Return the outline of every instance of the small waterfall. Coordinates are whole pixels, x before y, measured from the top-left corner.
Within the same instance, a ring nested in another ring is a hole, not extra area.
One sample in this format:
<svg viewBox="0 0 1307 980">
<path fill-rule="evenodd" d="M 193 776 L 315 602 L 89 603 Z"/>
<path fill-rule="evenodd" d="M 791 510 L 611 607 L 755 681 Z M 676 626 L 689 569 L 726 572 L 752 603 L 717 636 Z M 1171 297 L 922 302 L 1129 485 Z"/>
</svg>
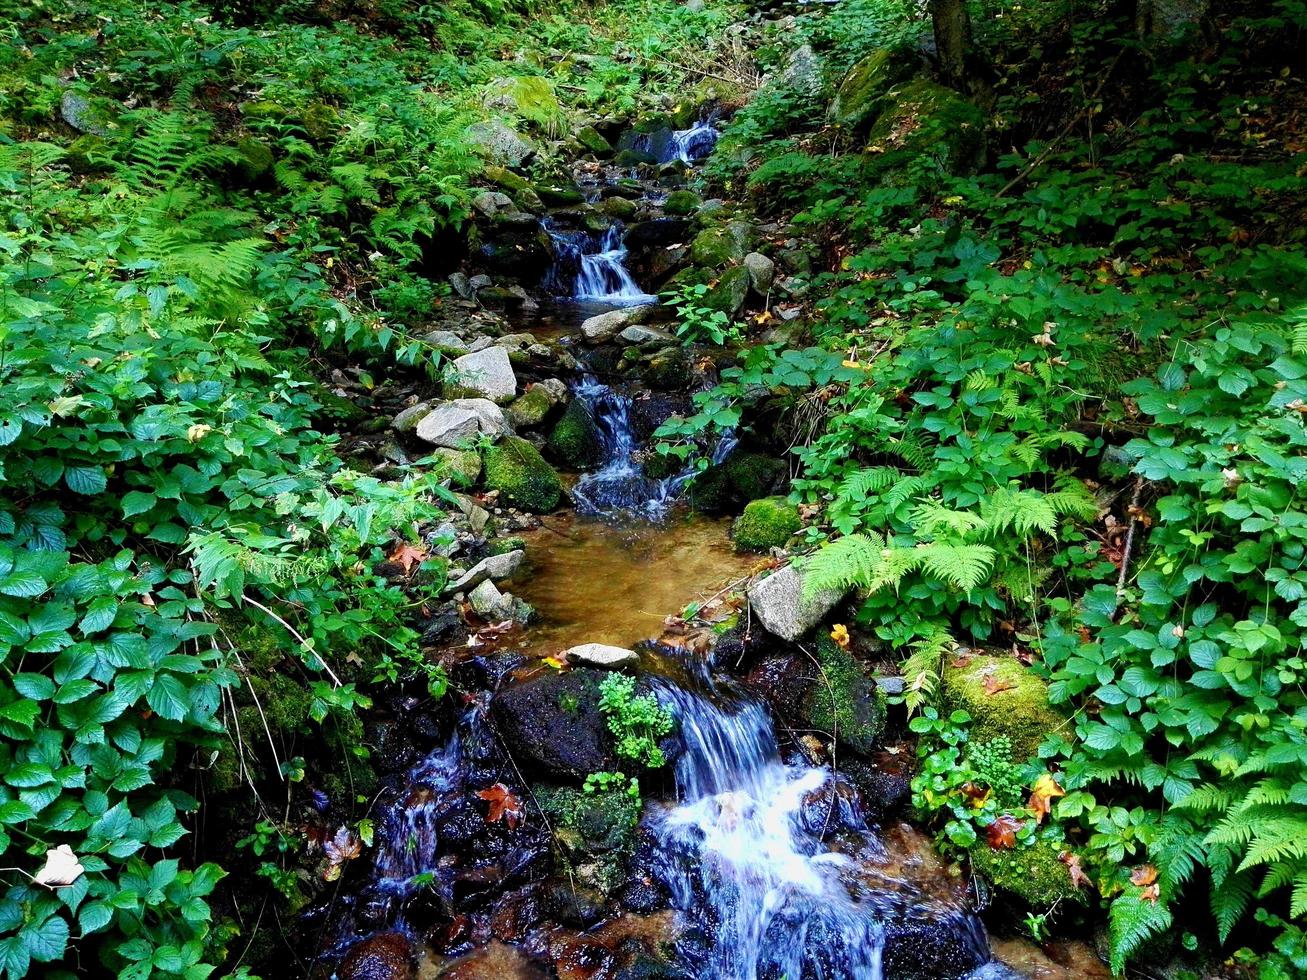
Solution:
<svg viewBox="0 0 1307 980">
<path fill-rule="evenodd" d="M 697 471 L 693 462 L 674 475 L 659 479 L 646 475 L 637 458 L 641 448 L 635 437 L 631 417 L 631 397 L 602 383 L 594 375 L 586 374 L 574 388 L 576 396 L 585 403 L 598 430 L 603 459 L 598 469 L 583 476 L 572 490 L 576 511 L 584 514 L 597 515 L 615 512 L 637 513 L 656 520 L 679 495 Z M 713 463 L 722 462 L 738 442 L 733 431 L 727 431 L 719 439 L 710 458 Z"/>
<path fill-rule="evenodd" d="M 379 848 L 374 861 L 374 882 L 380 894 L 405 898 L 415 890 L 412 880 L 416 875 L 436 873 L 436 855 L 439 842 L 438 828 L 443 817 L 460 803 L 464 793 L 461 740 L 456 732 L 445 745 L 433 751 L 408 774 L 406 794 L 391 805 L 382 820 Z"/>
<path fill-rule="evenodd" d="M 624 228 L 620 222 L 614 222 L 600 235 L 585 230 L 569 231 L 557 229 L 548 218 L 542 222 L 552 241 L 555 261 L 543 284 L 551 291 L 567 295 L 576 300 L 620 306 L 635 305 L 657 302 L 657 298 L 642 291 L 625 266 L 627 251 L 622 242 Z"/>
<path fill-rule="evenodd" d="M 665 152 L 667 157 L 658 161 L 661 163 L 676 160 L 689 164 L 702 160 L 712 152 L 719 138 L 719 134 L 710 117 L 698 121 L 688 129 L 673 131 Z"/>
<path fill-rule="evenodd" d="M 677 716 L 685 747 L 675 772 L 680 804 L 650 819 L 663 856 L 662 876 L 691 933 L 681 949 L 698 975 L 745 980 L 808 980 L 880 980 L 885 976 L 886 950 L 894 928 L 926 911 L 949 932 L 957 970 L 946 977 L 964 977 L 990 959 L 983 927 L 962 908 L 930 908 L 931 900 L 918 893 L 893 894 L 863 872 L 868 864 L 884 860 L 886 853 L 868 826 L 848 785 L 825 769 L 783 764 L 769 715 L 759 703 L 715 688 L 702 693 L 664 684 L 658 696 Z"/>
</svg>

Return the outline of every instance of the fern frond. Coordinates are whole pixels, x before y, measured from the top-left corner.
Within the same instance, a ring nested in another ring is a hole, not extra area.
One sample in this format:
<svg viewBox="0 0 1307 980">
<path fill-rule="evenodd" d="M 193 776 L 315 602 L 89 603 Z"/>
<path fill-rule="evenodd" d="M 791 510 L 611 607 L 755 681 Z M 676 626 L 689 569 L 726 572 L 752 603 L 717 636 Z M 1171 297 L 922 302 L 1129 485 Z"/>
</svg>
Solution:
<svg viewBox="0 0 1307 980">
<path fill-rule="evenodd" d="M 847 500 L 864 500 L 869 496 L 890 486 L 902 477 L 901 471 L 891 467 L 868 467 L 857 470 L 844 479 L 837 490 L 837 497 Z"/>
<path fill-rule="evenodd" d="M 1171 927 L 1173 916 L 1165 905 L 1131 896 L 1120 896 L 1112 902 L 1109 912 L 1109 941 L 1110 965 L 1114 974 L 1121 974 L 1129 957 L 1149 938 Z"/>
<path fill-rule="evenodd" d="M 1218 933 L 1221 943 L 1225 942 L 1234 926 L 1242 916 L 1254 894 L 1254 885 L 1247 875 L 1237 873 L 1230 876 L 1218 887 L 1214 887 L 1211 894 L 1211 907 L 1218 926 Z"/>
<path fill-rule="evenodd" d="M 901 671 L 904 681 L 903 703 L 909 716 L 933 697 L 939 682 L 942 659 L 957 647 L 957 643 L 948 630 L 942 627 L 935 627 L 925 636 L 911 643 L 912 653 L 901 663 Z"/>
<path fill-rule="evenodd" d="M 937 537 L 941 531 L 948 531 L 957 536 L 962 537 L 986 527 L 986 521 L 979 515 L 968 511 L 956 510 L 947 507 L 935 500 L 925 499 L 912 509 L 911 520 L 919 536 L 930 538 Z"/>
<path fill-rule="evenodd" d="M 855 585 L 863 585 L 873 580 L 883 564 L 882 552 L 885 548 L 885 539 L 878 534 L 873 532 L 849 535 L 829 543 L 804 560 L 805 588 L 814 592 L 829 589 L 845 590 Z"/>
<path fill-rule="evenodd" d="M 946 544 L 935 542 L 918 548 L 924 568 L 932 574 L 964 592 L 972 591 L 986 580 L 996 558 L 995 550 L 985 545 Z"/>
</svg>

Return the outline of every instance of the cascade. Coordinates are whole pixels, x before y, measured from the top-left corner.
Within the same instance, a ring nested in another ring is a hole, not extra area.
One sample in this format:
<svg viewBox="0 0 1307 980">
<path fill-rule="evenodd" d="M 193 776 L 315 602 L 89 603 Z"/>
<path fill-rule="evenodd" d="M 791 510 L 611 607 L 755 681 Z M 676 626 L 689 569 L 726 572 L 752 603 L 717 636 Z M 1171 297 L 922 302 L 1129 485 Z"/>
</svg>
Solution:
<svg viewBox="0 0 1307 980">
<path fill-rule="evenodd" d="M 627 250 L 621 241 L 625 226 L 615 220 L 604 232 L 597 235 L 586 230 L 572 231 L 557 229 L 547 217 L 542 223 L 552 242 L 555 261 L 544 282 L 547 289 L 579 301 L 620 306 L 637 305 L 656 302 L 658 298 L 642 291 L 625 266 Z"/>
</svg>

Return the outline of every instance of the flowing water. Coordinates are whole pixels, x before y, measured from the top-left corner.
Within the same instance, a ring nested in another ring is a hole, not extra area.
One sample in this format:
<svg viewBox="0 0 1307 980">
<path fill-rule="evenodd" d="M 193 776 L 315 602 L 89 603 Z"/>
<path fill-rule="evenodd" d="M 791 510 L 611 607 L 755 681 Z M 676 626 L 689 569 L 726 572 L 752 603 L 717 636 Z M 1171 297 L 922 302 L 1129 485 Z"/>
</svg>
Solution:
<svg viewBox="0 0 1307 980">
<path fill-rule="evenodd" d="M 578 301 L 605 304 L 615 307 L 655 303 L 658 297 L 642 292 L 625 265 L 628 252 L 623 242 L 624 226 L 616 220 L 603 232 L 559 229 L 549 218 L 541 221 L 551 240 L 555 261 L 544 282 L 546 289 Z"/>
<path fill-rule="evenodd" d="M 680 947 L 697 975 L 744 980 L 879 980 L 886 975 L 887 945 L 921 930 L 923 922 L 946 934 L 947 959 L 925 966 L 939 980 L 967 975 L 990 960 L 984 929 L 955 895 L 930 895 L 885 869 L 889 855 L 866 821 L 849 786 L 824 768 L 783 764 L 769 714 L 761 704 L 705 681 L 704 691 L 663 683 L 659 696 L 676 714 L 685 750 L 675 771 L 680 804 L 650 818 L 662 848 L 660 874 L 691 931 Z M 891 962 L 911 956 L 890 949 Z"/>
</svg>

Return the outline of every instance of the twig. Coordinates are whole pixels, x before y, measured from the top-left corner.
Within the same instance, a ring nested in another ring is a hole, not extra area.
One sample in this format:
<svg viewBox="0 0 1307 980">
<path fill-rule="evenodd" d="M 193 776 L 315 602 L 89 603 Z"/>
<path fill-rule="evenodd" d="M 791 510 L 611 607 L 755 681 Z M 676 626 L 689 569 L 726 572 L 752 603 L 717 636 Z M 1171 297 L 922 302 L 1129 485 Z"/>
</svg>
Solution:
<svg viewBox="0 0 1307 980">
<path fill-rule="evenodd" d="M 1125 589 L 1138 521 L 1137 516 L 1142 494 L 1144 482 L 1143 477 L 1137 477 L 1128 512 L 1131 515 L 1123 548 L 1122 562 L 1117 584 L 1117 596 L 1123 595 Z"/>
<path fill-rule="evenodd" d="M 305 649 L 311 653 L 331 679 L 336 687 L 343 686 L 339 678 L 307 639 L 278 614 L 253 598 L 244 595 L 244 600 L 267 614 L 285 628 L 301 645 Z"/>
</svg>

